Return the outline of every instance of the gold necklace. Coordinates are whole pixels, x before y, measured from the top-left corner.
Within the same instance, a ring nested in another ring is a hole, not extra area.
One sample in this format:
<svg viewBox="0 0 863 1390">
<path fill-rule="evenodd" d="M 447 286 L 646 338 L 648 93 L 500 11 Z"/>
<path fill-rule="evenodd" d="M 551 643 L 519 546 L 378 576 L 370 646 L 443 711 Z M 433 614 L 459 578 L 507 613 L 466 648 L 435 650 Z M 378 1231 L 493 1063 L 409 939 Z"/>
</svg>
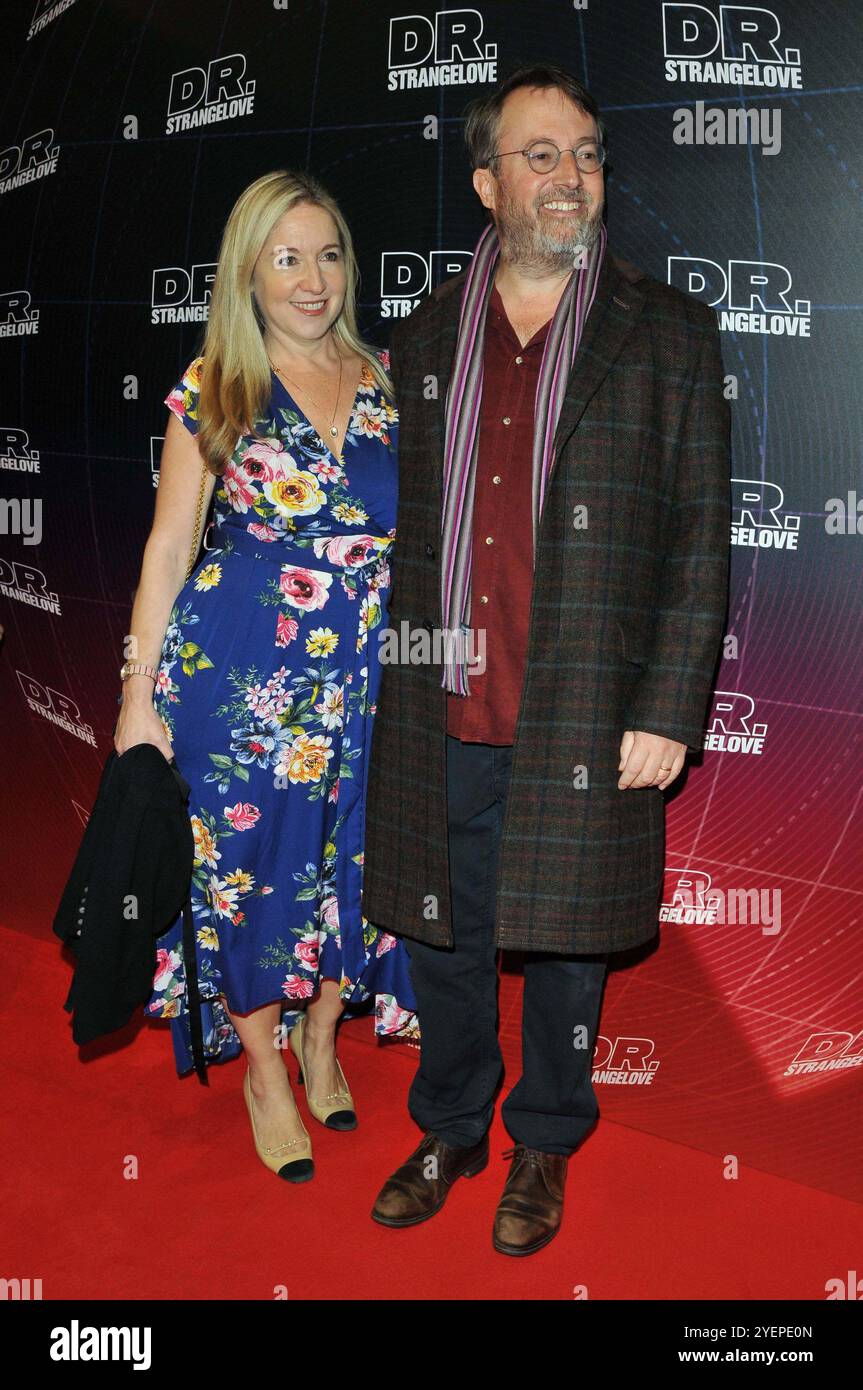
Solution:
<svg viewBox="0 0 863 1390">
<path fill-rule="evenodd" d="M 336 438 L 338 434 L 338 430 L 334 423 L 340 400 L 342 381 L 342 357 L 339 353 L 339 370 L 337 395 L 329 430 L 331 437 Z M 271 366 L 277 373 L 306 394 L 316 409 L 321 410 L 320 404 L 314 400 L 306 388 L 295 382 L 290 378 L 268 358 Z"/>
</svg>

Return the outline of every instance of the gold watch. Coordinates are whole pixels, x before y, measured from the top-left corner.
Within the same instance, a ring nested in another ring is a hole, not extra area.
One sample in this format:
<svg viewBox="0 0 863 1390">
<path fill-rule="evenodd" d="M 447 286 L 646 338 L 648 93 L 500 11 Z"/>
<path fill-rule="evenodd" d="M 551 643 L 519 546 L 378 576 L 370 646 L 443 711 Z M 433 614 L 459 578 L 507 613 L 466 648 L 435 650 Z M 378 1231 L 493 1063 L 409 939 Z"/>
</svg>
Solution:
<svg viewBox="0 0 863 1390">
<path fill-rule="evenodd" d="M 120 680 L 124 681 L 134 674 L 143 674 L 148 675 L 155 683 L 158 678 L 158 671 L 152 667 L 140 662 L 126 661 L 120 669 Z"/>
</svg>

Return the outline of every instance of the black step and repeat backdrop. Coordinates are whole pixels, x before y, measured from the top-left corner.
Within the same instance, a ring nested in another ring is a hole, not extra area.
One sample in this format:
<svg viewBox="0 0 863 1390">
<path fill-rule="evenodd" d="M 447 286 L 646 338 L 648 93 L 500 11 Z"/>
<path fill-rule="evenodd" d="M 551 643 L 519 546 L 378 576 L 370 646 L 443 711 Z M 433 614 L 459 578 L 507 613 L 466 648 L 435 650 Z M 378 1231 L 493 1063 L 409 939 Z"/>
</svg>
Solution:
<svg viewBox="0 0 863 1390">
<path fill-rule="evenodd" d="M 0 715 L 4 732 L 4 927 L 44 941 L 111 743 L 124 636 L 158 483 L 166 394 L 200 345 L 221 229 L 238 192 L 264 171 L 287 166 L 312 169 L 337 195 L 356 237 L 362 271 L 361 328 L 378 345 L 436 284 L 463 268 L 484 222 L 461 143 L 463 105 L 518 61 L 548 59 L 565 64 L 594 91 L 609 124 L 608 229 L 614 251 L 718 308 L 734 423 L 732 589 L 724 658 L 701 754 L 670 801 L 661 951 L 610 980 L 594 1066 L 602 1114 L 859 1200 L 859 1070 L 863 1057 L 861 785 L 861 307 L 860 241 L 863 32 L 857 0 L 771 0 L 759 6 L 619 0 L 509 0 L 460 8 L 332 0 L 10 0 L 5 9 L 0 173 L 2 438 Z"/>
</svg>

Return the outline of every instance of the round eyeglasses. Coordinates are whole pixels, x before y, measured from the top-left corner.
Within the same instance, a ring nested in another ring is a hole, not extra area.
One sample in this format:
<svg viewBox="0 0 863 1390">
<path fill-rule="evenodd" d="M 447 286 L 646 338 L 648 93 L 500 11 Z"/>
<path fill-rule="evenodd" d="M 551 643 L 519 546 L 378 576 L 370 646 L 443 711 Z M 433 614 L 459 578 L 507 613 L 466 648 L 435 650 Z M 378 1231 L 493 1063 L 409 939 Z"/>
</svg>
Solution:
<svg viewBox="0 0 863 1390">
<path fill-rule="evenodd" d="M 543 140 L 536 140 L 523 149 L 496 154 L 493 158 L 500 158 L 515 154 L 520 154 L 526 157 L 534 173 L 542 175 L 553 171 L 558 166 L 562 153 L 568 152 L 560 149 L 554 142 Z M 576 163 L 581 172 L 587 173 L 597 172 L 605 162 L 606 153 L 604 145 L 591 141 L 569 150 L 574 155 Z"/>
</svg>

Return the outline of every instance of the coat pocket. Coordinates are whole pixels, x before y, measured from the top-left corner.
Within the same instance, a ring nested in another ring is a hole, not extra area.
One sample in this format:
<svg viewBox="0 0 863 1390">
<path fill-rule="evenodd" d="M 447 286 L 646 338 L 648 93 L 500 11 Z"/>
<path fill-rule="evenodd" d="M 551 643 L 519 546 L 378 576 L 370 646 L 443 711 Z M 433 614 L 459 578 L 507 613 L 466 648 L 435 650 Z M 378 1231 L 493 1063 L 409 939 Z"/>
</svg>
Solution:
<svg viewBox="0 0 863 1390">
<path fill-rule="evenodd" d="M 645 649 L 645 641 L 638 633 L 634 626 L 622 623 L 619 619 L 615 619 L 620 639 L 621 654 L 626 661 L 643 669 L 649 664 Z"/>
</svg>

